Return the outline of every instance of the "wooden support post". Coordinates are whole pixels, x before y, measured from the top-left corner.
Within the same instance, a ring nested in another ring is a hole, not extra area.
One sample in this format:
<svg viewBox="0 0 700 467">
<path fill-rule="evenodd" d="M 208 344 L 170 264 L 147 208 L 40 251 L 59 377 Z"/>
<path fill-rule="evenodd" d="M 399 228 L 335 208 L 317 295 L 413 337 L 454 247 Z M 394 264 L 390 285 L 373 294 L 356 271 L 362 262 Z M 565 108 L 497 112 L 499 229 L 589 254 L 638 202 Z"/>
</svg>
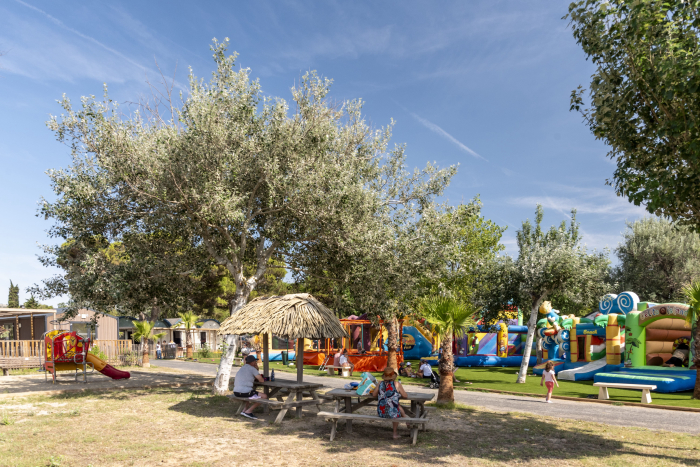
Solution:
<svg viewBox="0 0 700 467">
<path fill-rule="evenodd" d="M 33 315 L 34 314 L 30 313 L 30 329 L 31 327 L 30 334 L 30 339 L 33 340 L 34 340 L 34 328 Z"/>
<path fill-rule="evenodd" d="M 297 366 L 297 382 L 302 384 L 303 380 L 303 371 L 304 349 L 304 339 L 300 337 L 297 341 L 297 350 L 296 354 Z M 296 417 L 301 419 L 302 415 L 302 407 L 300 406 L 296 408 Z M 302 401 L 302 392 L 300 389 L 297 393 L 296 401 Z"/>
<path fill-rule="evenodd" d="M 269 336 L 266 332 L 263 336 L 263 375 L 265 378 L 269 377 L 269 346 L 268 344 L 269 340 Z M 268 405 L 264 405 L 263 412 L 268 415 L 270 409 Z M 269 387 L 265 386 L 264 389 L 264 393 L 269 396 Z M 246 364 L 242 361 L 242 365 Z"/>
<path fill-rule="evenodd" d="M 15 318 L 15 337 L 14 335 L 15 340 L 20 340 L 19 334 L 20 336 L 19 322 L 19 318 L 17 315 Z"/>
<path fill-rule="evenodd" d="M 268 334 L 264 334 L 263 337 L 263 377 L 269 377 L 269 339 Z"/>
</svg>

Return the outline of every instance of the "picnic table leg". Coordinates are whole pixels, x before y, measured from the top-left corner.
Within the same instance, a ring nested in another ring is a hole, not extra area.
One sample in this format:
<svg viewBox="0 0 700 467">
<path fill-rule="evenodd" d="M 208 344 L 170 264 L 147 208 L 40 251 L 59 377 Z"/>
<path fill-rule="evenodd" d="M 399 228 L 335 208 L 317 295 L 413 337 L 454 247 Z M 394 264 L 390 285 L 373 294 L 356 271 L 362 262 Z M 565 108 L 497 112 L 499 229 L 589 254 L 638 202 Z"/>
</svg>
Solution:
<svg viewBox="0 0 700 467">
<path fill-rule="evenodd" d="M 337 426 L 338 420 L 336 419 L 332 419 L 332 428 L 330 437 L 330 441 L 333 441 L 336 435 L 337 431 Z"/>
<path fill-rule="evenodd" d="M 414 445 L 417 443 L 418 427 L 417 425 L 414 425 L 414 428 L 412 428 L 411 433 L 412 441 L 412 445 Z"/>
<path fill-rule="evenodd" d="M 334 412 L 339 413 L 340 411 L 340 401 L 337 397 L 335 400 L 335 405 Z"/>
<path fill-rule="evenodd" d="M 642 393 L 641 402 L 642 403 L 646 403 L 648 404 L 652 402 L 650 391 L 649 389 L 643 389 Z"/>
<path fill-rule="evenodd" d="M 345 413 L 350 414 L 352 413 L 352 407 L 351 398 L 346 396 L 345 401 Z M 352 420 L 347 418 L 346 423 L 346 432 L 348 433 L 352 433 Z"/>
<path fill-rule="evenodd" d="M 269 405 L 265 404 L 263 408 L 263 413 L 267 415 L 270 411 L 270 409 Z M 269 387 L 265 386 L 264 389 L 264 393 L 267 397 L 268 399 L 270 398 L 270 394 Z M 265 337 L 267 336 L 266 334 Z"/>
<path fill-rule="evenodd" d="M 240 415 L 244 408 L 247 404 L 244 402 L 240 402 L 240 403 L 237 409 L 236 410 L 235 415 Z"/>
<path fill-rule="evenodd" d="M 286 414 L 288 409 L 283 406 L 285 405 L 283 405 L 280 411 L 280 412 L 273 423 L 278 424 L 276 423 L 281 423 L 284 418 Z M 292 392 L 291 391 L 285 402 L 285 404 L 292 402 L 294 399 L 294 393 Z"/>
<path fill-rule="evenodd" d="M 312 389 L 309 391 L 311 396 L 314 400 L 318 402 L 318 403 L 316 406 L 319 412 L 321 411 L 321 403 L 320 399 L 316 393 L 316 391 Z"/>
<path fill-rule="evenodd" d="M 417 402 L 415 401 L 411 401 L 411 412 L 412 412 L 414 417 L 416 418 L 420 418 L 420 412 L 417 412 Z"/>
<path fill-rule="evenodd" d="M 606 386 L 602 386 L 599 388 L 599 392 L 598 399 L 601 400 L 608 400 L 609 398 L 608 388 Z"/>
<path fill-rule="evenodd" d="M 296 418 L 302 418 L 302 407 L 300 406 L 296 408 Z M 296 392 L 296 400 L 298 401 L 302 401 L 303 396 L 303 392 L 300 390 Z"/>
</svg>

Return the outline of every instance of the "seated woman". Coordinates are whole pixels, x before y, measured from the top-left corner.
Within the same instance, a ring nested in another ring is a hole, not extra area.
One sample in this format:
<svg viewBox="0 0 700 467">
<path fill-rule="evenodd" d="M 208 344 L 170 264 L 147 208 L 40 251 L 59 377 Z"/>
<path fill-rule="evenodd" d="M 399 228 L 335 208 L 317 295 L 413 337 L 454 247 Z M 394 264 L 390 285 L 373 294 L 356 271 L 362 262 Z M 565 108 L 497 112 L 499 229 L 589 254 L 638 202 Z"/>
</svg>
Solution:
<svg viewBox="0 0 700 467">
<path fill-rule="evenodd" d="M 687 362 L 689 355 L 689 346 L 684 343 L 679 343 L 672 355 L 673 356 L 662 365 L 665 367 L 680 367 L 684 366 Z"/>
<path fill-rule="evenodd" d="M 406 417 L 404 410 L 399 403 L 400 397 L 407 398 L 408 397 L 400 382 L 396 381 L 397 374 L 392 368 L 386 368 L 383 373 L 382 380 L 372 393 L 373 397 L 378 397 L 378 402 L 377 411 L 379 417 L 397 419 L 402 417 Z M 393 422 L 393 439 L 399 439 L 397 432 L 399 422 Z M 410 426 L 407 422 L 407 427 L 410 428 Z"/>
</svg>

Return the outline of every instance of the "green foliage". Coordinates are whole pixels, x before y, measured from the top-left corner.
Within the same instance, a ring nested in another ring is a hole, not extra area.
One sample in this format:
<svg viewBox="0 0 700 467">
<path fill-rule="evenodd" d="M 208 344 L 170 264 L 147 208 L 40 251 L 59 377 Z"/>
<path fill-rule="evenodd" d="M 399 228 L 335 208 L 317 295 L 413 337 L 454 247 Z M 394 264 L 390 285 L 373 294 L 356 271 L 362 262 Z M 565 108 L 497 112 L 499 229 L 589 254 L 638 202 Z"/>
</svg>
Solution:
<svg viewBox="0 0 700 467">
<path fill-rule="evenodd" d="M 0 418 L 0 425 L 6 426 L 11 425 L 15 423 L 15 420 L 6 412 L 8 411 L 3 411 L 2 415 Z"/>
<path fill-rule="evenodd" d="M 23 307 L 26 309 L 52 309 L 52 307 L 48 305 L 41 304 L 35 299 L 33 295 L 31 295 L 29 299 L 24 303 Z"/>
<path fill-rule="evenodd" d="M 204 344 L 197 353 L 197 358 L 210 358 L 213 354 L 212 350 L 207 346 L 209 345 Z"/>
<path fill-rule="evenodd" d="M 452 297 L 442 296 L 435 296 L 422 299 L 419 306 L 419 313 L 429 323 L 433 326 L 433 330 L 438 333 L 441 338 L 454 335 L 458 338 L 462 337 L 465 333 L 465 329 L 475 325 L 474 316 L 477 311 L 473 306 L 458 299 Z"/>
<path fill-rule="evenodd" d="M 530 312 L 528 324 L 529 330 L 518 381 L 524 383 L 538 316 L 538 309 L 543 301 L 560 297 L 580 308 L 589 307 L 597 302 L 600 296 L 608 291 L 609 261 L 606 252 L 588 253 L 585 246 L 580 244 L 579 225 L 576 220 L 576 211 L 573 209 L 569 226 L 563 221 L 558 228 L 553 226 L 546 232 L 542 231 L 543 208 L 538 204 L 534 225 L 527 219 L 516 234 L 519 251 L 518 259 L 514 260 L 508 256 L 499 258 L 482 276 L 481 280 L 490 285 L 484 288 L 479 300 L 486 310 L 484 318 L 488 321 L 509 305 L 515 305 Z"/>
<path fill-rule="evenodd" d="M 181 324 L 185 328 L 186 332 L 186 345 L 189 346 L 193 345 L 192 338 L 192 330 L 196 328 L 197 324 L 201 324 L 199 322 L 200 318 L 193 312 L 190 310 L 183 313 L 178 313 L 178 315 L 182 321 L 177 324 Z"/>
<path fill-rule="evenodd" d="M 613 179 L 616 192 L 637 205 L 643 204 L 649 212 L 700 227 L 700 217 L 697 202 L 700 197 L 700 166 L 697 162 L 700 155 L 700 41 L 698 17 L 699 0 L 643 1 L 611 0 L 580 0 L 570 4 L 568 16 L 574 37 L 597 68 L 592 77 L 590 87 L 590 108 L 585 108 L 582 87 L 572 93 L 571 109 L 580 111 L 592 133 L 610 147 L 609 157 L 618 163 Z"/>
<path fill-rule="evenodd" d="M 683 286 L 700 278 L 700 236 L 689 227 L 676 224 L 665 219 L 646 218 L 627 224 L 627 229 L 623 234 L 623 241 L 615 250 L 620 262 L 613 272 L 613 280 L 618 284 L 616 290 L 630 290 L 636 292 L 642 300 L 661 303 L 666 302 L 683 302 L 685 298 Z"/>
<path fill-rule="evenodd" d="M 156 341 L 160 339 L 165 336 L 165 332 L 159 333 L 153 333 L 155 325 L 155 321 L 150 322 L 145 320 L 143 321 L 132 321 L 135 328 L 133 335 L 133 339 L 136 341 L 142 341 L 146 346 L 148 342 L 150 340 Z"/>
<path fill-rule="evenodd" d="M 19 286 L 14 284 L 10 280 L 10 285 L 8 299 L 8 308 L 20 308 L 19 299 Z"/>
<path fill-rule="evenodd" d="M 93 355 L 102 360 L 106 361 L 108 357 L 107 356 L 104 352 L 102 352 L 98 345 L 93 345 L 88 352 Z"/>
</svg>

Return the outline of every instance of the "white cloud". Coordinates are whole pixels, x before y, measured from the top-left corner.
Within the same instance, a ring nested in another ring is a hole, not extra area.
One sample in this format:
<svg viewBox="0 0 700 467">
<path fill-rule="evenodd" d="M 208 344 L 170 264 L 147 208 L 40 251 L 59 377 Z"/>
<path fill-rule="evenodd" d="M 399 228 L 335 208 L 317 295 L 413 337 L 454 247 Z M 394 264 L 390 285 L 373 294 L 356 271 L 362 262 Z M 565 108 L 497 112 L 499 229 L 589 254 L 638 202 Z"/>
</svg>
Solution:
<svg viewBox="0 0 700 467">
<path fill-rule="evenodd" d="M 458 147 L 465 152 L 477 158 L 486 161 L 488 160 L 474 151 L 458 140 L 439 126 L 419 116 L 414 113 L 409 114 L 416 119 L 420 123 L 427 128 L 456 145 Z"/>
<path fill-rule="evenodd" d="M 560 191 L 561 195 L 549 195 L 517 197 L 509 199 L 509 204 L 532 207 L 539 203 L 545 208 L 554 209 L 568 216 L 572 208 L 576 209 L 579 214 L 594 214 L 612 217 L 617 220 L 634 219 L 650 215 L 643 206 L 636 206 L 622 197 L 618 197 L 612 189 L 576 187 L 554 184 L 547 184 L 544 188 L 550 193 Z"/>
</svg>

